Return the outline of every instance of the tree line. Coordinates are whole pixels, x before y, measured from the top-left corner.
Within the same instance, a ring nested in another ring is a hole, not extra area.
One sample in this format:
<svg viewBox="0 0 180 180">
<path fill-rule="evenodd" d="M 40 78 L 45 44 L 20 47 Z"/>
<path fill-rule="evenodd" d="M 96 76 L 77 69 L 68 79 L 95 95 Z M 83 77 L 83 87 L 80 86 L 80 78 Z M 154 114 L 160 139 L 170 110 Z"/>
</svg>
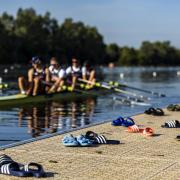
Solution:
<svg viewBox="0 0 180 180">
<path fill-rule="evenodd" d="M 114 43 L 110 44 L 105 44 L 103 37 L 98 31 L 96 27 L 92 27 L 81 22 L 74 22 L 72 18 L 65 19 L 63 23 L 59 24 L 55 18 L 52 18 L 49 12 L 47 12 L 43 15 L 37 14 L 35 10 L 31 8 L 25 9 L 20 8 L 17 12 L 16 17 L 13 16 L 5 12 L 0 16 L 0 64 L 27 64 L 30 60 L 32 56 L 38 55 L 43 57 L 45 62 L 47 63 L 50 57 L 55 56 L 63 63 L 70 63 L 72 57 L 76 57 L 82 62 L 89 60 L 93 64 L 107 64 L 112 62 L 118 65 L 131 65 L 136 66 L 141 65 L 145 66 L 154 65 L 180 65 L 180 50 L 171 45 L 169 41 L 161 42 L 152 42 L 146 41 L 142 43 L 139 49 L 128 47 L 121 47 Z"/>
</svg>

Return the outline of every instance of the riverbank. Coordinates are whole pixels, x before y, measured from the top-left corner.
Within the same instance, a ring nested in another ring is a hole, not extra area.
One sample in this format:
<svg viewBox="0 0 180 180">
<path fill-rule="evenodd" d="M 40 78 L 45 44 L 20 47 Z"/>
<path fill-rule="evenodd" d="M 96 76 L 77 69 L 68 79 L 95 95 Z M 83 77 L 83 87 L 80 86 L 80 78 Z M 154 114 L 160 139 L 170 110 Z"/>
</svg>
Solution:
<svg viewBox="0 0 180 180">
<path fill-rule="evenodd" d="M 11 148 L 1 150 L 1 154 L 6 154 L 10 156 L 16 161 L 24 164 L 28 162 L 36 162 L 42 164 L 48 176 L 47 179 L 104 179 L 150 179 L 179 179 L 180 163 L 180 141 L 178 141 L 174 138 L 180 133 L 179 129 L 169 129 L 161 128 L 161 126 L 165 121 L 174 120 L 180 120 L 180 113 L 167 111 L 165 109 L 165 116 L 154 116 L 142 114 L 134 116 L 135 122 L 143 127 L 149 127 L 154 128 L 155 136 L 151 137 L 146 137 L 139 133 L 135 134 L 129 133 L 124 130 L 127 128 L 111 126 L 111 123 L 106 123 L 72 132 L 73 135 L 85 134 L 86 131 L 90 130 L 104 135 L 107 139 L 120 140 L 122 144 L 116 145 L 100 145 L 95 147 L 73 148 L 67 148 L 62 145 L 61 141 L 65 134 L 56 136 Z M 0 175 L 0 179 L 18 179 L 18 178 L 2 175 Z M 34 179 L 32 178 L 24 178 L 27 179 Z"/>
</svg>

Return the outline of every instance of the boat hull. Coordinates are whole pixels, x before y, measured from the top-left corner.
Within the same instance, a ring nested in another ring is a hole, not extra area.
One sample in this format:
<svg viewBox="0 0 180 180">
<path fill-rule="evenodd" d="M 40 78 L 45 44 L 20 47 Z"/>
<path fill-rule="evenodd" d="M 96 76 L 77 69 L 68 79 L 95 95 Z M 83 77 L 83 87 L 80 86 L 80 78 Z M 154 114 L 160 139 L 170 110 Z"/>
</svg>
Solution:
<svg viewBox="0 0 180 180">
<path fill-rule="evenodd" d="M 89 90 L 91 91 L 85 91 L 67 92 L 63 92 L 46 95 L 30 96 L 18 94 L 7 96 L 0 97 L 0 108 L 6 107 L 9 106 L 18 106 L 32 104 L 41 102 L 46 101 L 56 100 L 59 101 L 70 101 L 84 98 L 91 97 L 95 97 L 98 95 L 97 91 L 93 90 Z"/>
</svg>

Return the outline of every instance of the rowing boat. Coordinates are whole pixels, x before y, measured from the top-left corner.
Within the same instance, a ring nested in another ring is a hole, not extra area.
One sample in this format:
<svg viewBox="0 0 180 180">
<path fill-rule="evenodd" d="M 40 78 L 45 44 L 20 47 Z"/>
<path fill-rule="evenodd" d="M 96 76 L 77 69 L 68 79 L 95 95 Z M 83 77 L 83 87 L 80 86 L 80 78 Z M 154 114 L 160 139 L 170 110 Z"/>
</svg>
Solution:
<svg viewBox="0 0 180 180">
<path fill-rule="evenodd" d="M 1 108 L 5 106 L 16 106 L 28 104 L 32 103 L 36 103 L 40 102 L 53 100 L 62 101 L 62 102 L 65 101 L 75 100 L 90 97 L 96 97 L 98 94 L 98 90 L 94 89 L 90 89 L 92 90 L 76 90 L 72 92 L 66 91 L 61 92 L 57 93 L 48 94 L 42 95 L 33 96 L 29 96 L 21 94 L 16 94 L 12 95 L 2 96 L 0 98 L 0 106 Z"/>
</svg>

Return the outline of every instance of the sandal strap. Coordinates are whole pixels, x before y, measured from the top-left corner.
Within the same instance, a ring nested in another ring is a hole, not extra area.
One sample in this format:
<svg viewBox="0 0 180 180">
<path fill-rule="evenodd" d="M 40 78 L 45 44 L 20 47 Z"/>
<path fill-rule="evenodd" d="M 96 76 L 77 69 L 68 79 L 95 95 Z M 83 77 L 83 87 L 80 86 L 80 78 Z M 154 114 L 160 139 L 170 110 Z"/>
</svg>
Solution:
<svg viewBox="0 0 180 180">
<path fill-rule="evenodd" d="M 98 134 L 92 131 L 87 131 L 85 135 L 85 137 L 91 140 L 94 140 L 98 135 Z"/>
<path fill-rule="evenodd" d="M 87 136 L 85 137 L 91 140 L 94 140 L 96 142 L 94 143 L 103 144 L 107 144 L 107 140 L 105 136 L 103 135 L 99 135 L 96 133 L 92 131 L 87 131 L 85 136 Z"/>
<path fill-rule="evenodd" d="M 99 144 L 107 144 L 107 141 L 104 135 L 98 135 L 96 138 L 96 142 Z"/>
<path fill-rule="evenodd" d="M 164 111 L 160 108 L 156 108 L 153 114 L 156 115 L 164 115 Z"/>
<path fill-rule="evenodd" d="M 155 109 L 156 108 L 150 107 L 147 111 L 146 109 L 144 113 L 149 114 L 150 114 L 154 113 Z"/>
<path fill-rule="evenodd" d="M 171 120 L 173 121 L 168 121 L 165 123 L 165 127 L 166 126 L 170 128 L 176 128 L 179 121 L 175 120 Z"/>
<path fill-rule="evenodd" d="M 14 162 L 9 156 L 5 155 L 1 155 L 0 158 L 0 165 L 2 165 Z"/>
<path fill-rule="evenodd" d="M 4 174 L 10 174 L 10 165 L 13 163 L 7 163 L 9 164 L 5 164 L 1 166 L 1 173 Z"/>
<path fill-rule="evenodd" d="M 153 134 L 153 129 L 148 127 L 143 130 L 143 134 L 147 136 L 152 136 Z"/>
<path fill-rule="evenodd" d="M 29 163 L 25 165 L 24 166 L 24 171 L 28 172 L 32 169 L 29 167 L 37 167 L 37 169 L 35 170 L 33 168 L 33 171 L 37 171 L 38 171 L 38 172 L 42 170 L 42 166 L 40 164 L 32 162 Z"/>
<path fill-rule="evenodd" d="M 136 125 L 132 125 L 134 126 L 129 126 L 128 128 L 128 132 L 139 132 L 139 127 Z"/>
</svg>

